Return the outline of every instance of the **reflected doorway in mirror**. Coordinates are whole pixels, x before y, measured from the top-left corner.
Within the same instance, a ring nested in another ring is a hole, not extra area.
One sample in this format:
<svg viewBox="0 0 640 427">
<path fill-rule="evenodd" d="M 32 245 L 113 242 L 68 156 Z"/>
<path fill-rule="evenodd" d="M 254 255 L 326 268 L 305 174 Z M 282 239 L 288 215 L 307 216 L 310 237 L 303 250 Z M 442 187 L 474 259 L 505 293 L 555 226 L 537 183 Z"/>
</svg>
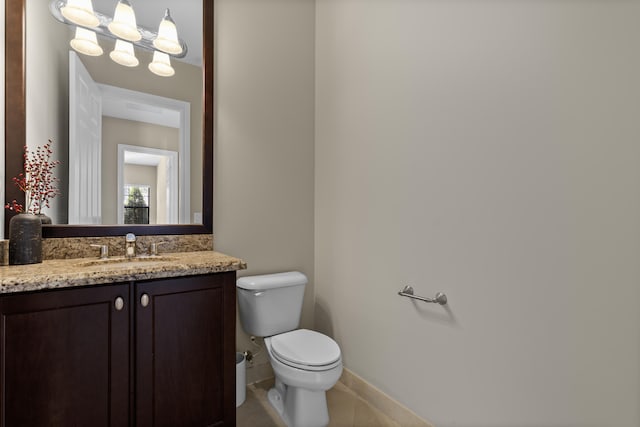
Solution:
<svg viewBox="0 0 640 427">
<path fill-rule="evenodd" d="M 146 199 L 148 209 L 147 224 L 157 223 L 162 224 L 177 224 L 179 220 L 178 173 L 178 152 L 138 146 L 119 144 L 117 165 L 118 171 L 118 199 L 117 212 L 118 224 L 129 223 L 125 220 L 128 195 L 126 189 L 130 187 L 149 189 Z"/>
<path fill-rule="evenodd" d="M 99 83 L 95 83 L 75 52 L 69 51 L 70 64 L 69 169 L 69 224 L 85 224 L 124 223 L 123 191 L 125 182 L 123 165 L 127 163 L 157 167 L 158 174 L 164 181 L 157 194 L 159 203 L 151 210 L 150 224 L 189 224 L 191 215 L 190 162 L 190 104 L 187 102 Z M 139 160 L 126 162 L 125 156 L 137 156 Z M 117 136 L 110 126 L 119 123 Z M 118 170 L 117 179 L 109 172 Z M 128 147 L 121 151 L 120 145 Z"/>
</svg>

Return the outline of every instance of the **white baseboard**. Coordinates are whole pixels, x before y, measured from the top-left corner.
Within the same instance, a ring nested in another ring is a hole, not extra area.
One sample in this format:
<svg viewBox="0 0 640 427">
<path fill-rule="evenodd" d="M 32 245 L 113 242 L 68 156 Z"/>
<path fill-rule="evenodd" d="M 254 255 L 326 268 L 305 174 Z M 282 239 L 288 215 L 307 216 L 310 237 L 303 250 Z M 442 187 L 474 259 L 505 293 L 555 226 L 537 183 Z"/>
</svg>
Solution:
<svg viewBox="0 0 640 427">
<path fill-rule="evenodd" d="M 369 404 L 383 413 L 404 427 L 435 427 L 420 417 L 411 410 L 366 381 L 348 369 L 344 368 L 340 381 Z"/>
</svg>

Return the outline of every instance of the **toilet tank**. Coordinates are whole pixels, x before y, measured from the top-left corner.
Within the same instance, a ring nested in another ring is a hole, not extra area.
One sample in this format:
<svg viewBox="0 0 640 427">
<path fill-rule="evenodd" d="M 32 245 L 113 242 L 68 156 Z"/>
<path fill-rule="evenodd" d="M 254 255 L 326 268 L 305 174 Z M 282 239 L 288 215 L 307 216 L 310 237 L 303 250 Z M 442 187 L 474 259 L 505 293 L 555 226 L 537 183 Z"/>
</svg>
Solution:
<svg viewBox="0 0 640 427">
<path fill-rule="evenodd" d="M 299 325 L 305 286 L 308 278 L 302 273 L 294 271 L 290 272 L 242 277 L 237 280 L 237 288 L 239 315 L 244 331 L 251 335 L 262 337 L 266 337 L 297 329 Z"/>
</svg>

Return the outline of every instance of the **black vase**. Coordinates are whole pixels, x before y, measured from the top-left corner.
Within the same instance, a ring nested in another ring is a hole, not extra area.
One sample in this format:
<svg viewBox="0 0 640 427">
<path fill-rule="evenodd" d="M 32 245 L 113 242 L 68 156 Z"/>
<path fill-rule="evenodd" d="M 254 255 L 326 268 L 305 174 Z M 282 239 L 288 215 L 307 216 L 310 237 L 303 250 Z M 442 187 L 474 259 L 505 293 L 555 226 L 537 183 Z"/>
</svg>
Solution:
<svg viewBox="0 0 640 427">
<path fill-rule="evenodd" d="M 52 219 L 48 216 L 46 214 L 40 213 L 39 214 L 35 214 L 40 218 L 42 224 L 44 225 L 48 225 L 52 224 Z"/>
<path fill-rule="evenodd" d="M 9 226 L 9 265 L 15 265 L 42 263 L 42 223 L 39 216 L 27 213 L 21 213 L 11 218 Z"/>
</svg>

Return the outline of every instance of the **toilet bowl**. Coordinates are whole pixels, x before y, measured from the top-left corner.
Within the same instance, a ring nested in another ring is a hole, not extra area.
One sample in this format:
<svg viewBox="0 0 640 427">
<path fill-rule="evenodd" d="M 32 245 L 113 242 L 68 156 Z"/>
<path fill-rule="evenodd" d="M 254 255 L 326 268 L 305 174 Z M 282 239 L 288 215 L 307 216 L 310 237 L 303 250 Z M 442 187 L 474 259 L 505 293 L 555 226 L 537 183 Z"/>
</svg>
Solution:
<svg viewBox="0 0 640 427">
<path fill-rule="evenodd" d="M 329 423 L 329 417 L 326 401 L 326 391 L 335 385 L 342 372 L 342 362 L 339 347 L 331 338 L 316 332 L 304 329 L 300 329 L 271 337 L 265 338 L 265 344 L 276 379 L 275 387 L 270 390 L 268 394 L 269 402 L 278 412 L 288 426 L 302 426 L 306 427 L 325 426 Z"/>
<path fill-rule="evenodd" d="M 275 375 L 275 386 L 268 393 L 268 399 L 288 427 L 324 427 L 330 422 L 326 401 L 326 391 L 335 385 L 343 371 L 340 347 L 333 339 L 318 332 L 298 328 L 306 277 L 299 271 L 266 275 L 244 277 L 237 280 L 240 319 L 244 329 L 249 334 L 263 337 L 271 365 Z"/>
</svg>

